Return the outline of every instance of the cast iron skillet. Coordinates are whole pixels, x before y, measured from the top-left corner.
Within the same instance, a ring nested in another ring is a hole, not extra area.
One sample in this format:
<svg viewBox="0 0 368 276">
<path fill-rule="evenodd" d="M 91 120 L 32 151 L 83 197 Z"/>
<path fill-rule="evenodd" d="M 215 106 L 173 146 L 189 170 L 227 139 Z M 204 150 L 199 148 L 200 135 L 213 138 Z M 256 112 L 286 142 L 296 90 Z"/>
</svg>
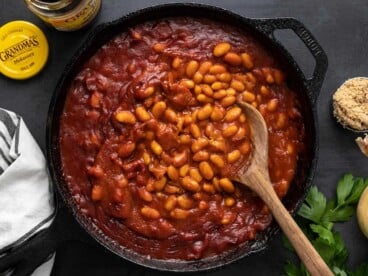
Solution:
<svg viewBox="0 0 368 276">
<path fill-rule="evenodd" d="M 233 250 L 217 256 L 194 261 L 179 261 L 151 259 L 121 246 L 105 235 L 89 220 L 78 210 L 78 205 L 69 192 L 62 173 L 58 139 L 59 129 L 59 119 L 63 109 L 67 88 L 82 65 L 94 54 L 97 49 L 117 34 L 126 30 L 130 27 L 143 22 L 162 18 L 180 16 L 203 17 L 235 26 L 252 34 L 267 47 L 269 51 L 279 58 L 283 68 L 289 75 L 288 85 L 297 93 L 302 106 L 302 112 L 306 126 L 306 144 L 307 148 L 300 158 L 295 177 L 290 190 L 283 201 L 288 210 L 294 213 L 303 200 L 311 182 L 316 166 L 318 148 L 316 102 L 327 68 L 327 57 L 323 50 L 313 36 L 302 23 L 292 18 L 262 19 L 248 19 L 217 7 L 195 4 L 167 4 L 143 9 L 125 16 L 118 20 L 98 26 L 89 36 L 83 45 L 72 58 L 60 79 L 50 104 L 47 125 L 47 155 L 51 177 L 57 189 L 56 196 L 60 194 L 65 203 L 69 207 L 78 223 L 100 244 L 119 256 L 140 265 L 165 271 L 177 271 L 186 272 L 208 270 L 228 264 L 253 253 L 263 250 L 278 230 L 278 226 L 274 223 L 263 232 L 258 235 L 255 241 L 241 245 Z M 0 271 L 9 266 L 17 266 L 18 275 L 24 275 L 31 271 L 62 243 L 68 240 L 73 240 L 78 229 L 68 230 L 69 235 L 64 235 L 65 227 L 62 223 L 65 213 L 60 211 L 61 204 L 57 204 L 55 219 L 51 227 L 38 234 L 24 245 L 14 249 L 0 264 Z M 299 67 L 291 56 L 274 36 L 274 30 L 289 29 L 295 32 L 312 54 L 315 60 L 315 67 L 311 78 L 307 80 Z M 28 262 L 28 266 L 23 265 Z"/>
</svg>

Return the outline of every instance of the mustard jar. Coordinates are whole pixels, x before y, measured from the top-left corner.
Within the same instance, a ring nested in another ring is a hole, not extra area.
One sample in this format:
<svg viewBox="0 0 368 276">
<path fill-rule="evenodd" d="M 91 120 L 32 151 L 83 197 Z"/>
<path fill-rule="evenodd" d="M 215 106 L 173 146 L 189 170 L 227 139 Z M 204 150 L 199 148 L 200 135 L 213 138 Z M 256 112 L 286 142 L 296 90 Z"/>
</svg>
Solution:
<svg viewBox="0 0 368 276">
<path fill-rule="evenodd" d="M 101 0 L 25 0 L 26 3 L 31 12 L 56 29 L 62 31 L 74 31 L 82 28 L 89 24 L 96 17 L 100 10 L 101 6 Z"/>
</svg>

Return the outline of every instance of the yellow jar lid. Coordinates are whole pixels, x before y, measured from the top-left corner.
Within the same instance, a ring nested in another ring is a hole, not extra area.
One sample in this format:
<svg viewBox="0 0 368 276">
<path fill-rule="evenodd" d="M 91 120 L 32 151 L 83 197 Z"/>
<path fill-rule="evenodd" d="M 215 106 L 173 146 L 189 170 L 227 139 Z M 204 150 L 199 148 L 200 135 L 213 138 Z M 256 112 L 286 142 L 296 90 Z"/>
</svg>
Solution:
<svg viewBox="0 0 368 276">
<path fill-rule="evenodd" d="M 43 32 L 35 25 L 26 21 L 13 21 L 3 25 L 0 29 L 0 72 L 6 76 L 15 79 L 26 79 L 35 75 L 44 67 L 47 61 L 49 52 L 49 48 L 47 40 Z"/>
</svg>

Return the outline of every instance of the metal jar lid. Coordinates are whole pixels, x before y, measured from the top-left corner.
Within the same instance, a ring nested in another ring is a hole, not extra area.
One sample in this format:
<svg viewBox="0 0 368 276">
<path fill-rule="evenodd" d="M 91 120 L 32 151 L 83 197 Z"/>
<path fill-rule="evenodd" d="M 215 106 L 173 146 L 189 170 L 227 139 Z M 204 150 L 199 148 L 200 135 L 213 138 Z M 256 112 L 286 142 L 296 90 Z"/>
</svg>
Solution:
<svg viewBox="0 0 368 276">
<path fill-rule="evenodd" d="M 49 48 L 47 40 L 43 32 L 35 25 L 26 21 L 13 21 L 3 25 L 0 29 L 0 72 L 6 76 L 18 80 L 30 78 L 39 72 L 45 65 L 47 61 L 49 53 Z"/>
</svg>

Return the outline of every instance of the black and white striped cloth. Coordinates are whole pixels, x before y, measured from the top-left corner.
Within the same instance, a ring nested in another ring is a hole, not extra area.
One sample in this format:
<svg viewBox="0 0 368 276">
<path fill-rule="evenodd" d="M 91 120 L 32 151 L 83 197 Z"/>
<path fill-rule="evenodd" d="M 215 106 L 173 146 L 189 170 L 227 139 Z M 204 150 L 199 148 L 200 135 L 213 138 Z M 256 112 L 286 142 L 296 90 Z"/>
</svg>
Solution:
<svg viewBox="0 0 368 276">
<path fill-rule="evenodd" d="M 15 246 L 27 241 L 28 239 L 41 230 L 50 226 L 54 216 L 54 211 L 53 198 L 51 186 L 47 172 L 46 162 L 42 152 L 20 116 L 12 112 L 0 108 L 0 257 L 5 255 Z M 51 270 L 53 259 L 47 263 L 47 265 L 35 271 L 32 275 L 49 275 Z"/>
</svg>

